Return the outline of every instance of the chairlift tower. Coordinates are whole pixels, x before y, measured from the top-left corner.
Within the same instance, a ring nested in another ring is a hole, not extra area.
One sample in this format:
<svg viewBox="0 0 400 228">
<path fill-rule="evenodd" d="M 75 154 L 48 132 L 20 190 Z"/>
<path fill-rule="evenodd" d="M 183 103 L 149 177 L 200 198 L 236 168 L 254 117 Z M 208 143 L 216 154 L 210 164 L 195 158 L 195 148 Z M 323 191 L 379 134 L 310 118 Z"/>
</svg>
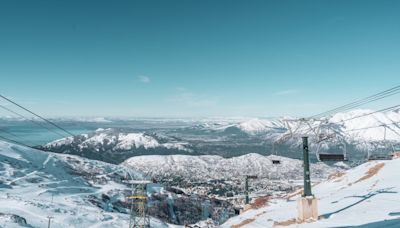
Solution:
<svg viewBox="0 0 400 228">
<path fill-rule="evenodd" d="M 301 197 L 297 201 L 297 211 L 298 213 L 297 220 L 302 222 L 307 221 L 311 219 L 316 220 L 318 219 L 317 198 L 312 194 L 311 187 L 310 172 L 309 149 L 308 140 L 309 136 L 313 136 L 319 139 L 320 135 L 320 127 L 322 123 L 319 122 L 317 127 L 312 126 L 312 120 L 304 119 L 305 118 L 297 120 L 289 120 L 291 121 L 298 122 L 298 126 L 292 131 L 289 127 L 289 134 L 288 134 L 281 138 L 282 139 L 288 138 L 301 135 L 302 139 L 303 158 L 304 178 L 304 184 L 303 193 Z"/>
<path fill-rule="evenodd" d="M 248 204 L 250 203 L 249 192 L 249 179 L 255 179 L 259 178 L 255 175 L 246 175 L 245 178 L 245 203 Z"/>
<path fill-rule="evenodd" d="M 150 228 L 150 218 L 147 212 L 147 202 L 148 198 L 147 197 L 146 190 L 147 184 L 151 183 L 151 181 L 143 180 L 135 180 L 131 181 L 127 181 L 130 183 L 132 187 L 131 193 L 133 194 L 127 198 L 129 198 L 131 202 L 130 217 L 130 221 L 129 228 Z"/>
</svg>

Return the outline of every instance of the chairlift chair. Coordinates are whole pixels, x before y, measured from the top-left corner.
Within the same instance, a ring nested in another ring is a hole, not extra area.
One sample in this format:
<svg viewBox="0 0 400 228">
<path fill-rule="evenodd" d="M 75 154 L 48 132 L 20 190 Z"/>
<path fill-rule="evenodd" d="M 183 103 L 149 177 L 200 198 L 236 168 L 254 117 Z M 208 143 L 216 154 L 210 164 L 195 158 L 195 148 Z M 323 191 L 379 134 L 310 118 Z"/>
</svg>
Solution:
<svg viewBox="0 0 400 228">
<path fill-rule="evenodd" d="M 272 164 L 277 165 L 281 164 L 281 161 L 279 160 L 272 160 Z"/>
<path fill-rule="evenodd" d="M 368 159 L 369 161 L 374 160 L 392 160 L 396 152 L 400 152 L 399 148 L 395 148 L 394 145 L 389 142 L 388 141 L 386 138 L 386 128 L 384 125 L 384 129 L 383 148 L 382 145 L 379 149 L 383 149 L 384 151 L 384 153 L 374 154 L 370 155 L 372 154 L 368 153 Z M 375 144 L 376 149 L 374 150 L 378 150 L 379 144 Z M 386 149 L 389 147 L 389 143 L 391 149 Z"/>
<path fill-rule="evenodd" d="M 318 160 L 323 162 L 326 161 L 333 161 L 337 162 L 342 161 L 347 161 L 347 149 L 346 144 L 343 140 L 338 138 L 335 134 L 332 134 L 328 136 L 330 137 L 323 137 L 323 139 L 319 140 L 318 143 L 317 147 L 316 154 Z M 332 150 L 332 145 L 337 147 L 333 148 L 333 152 Z"/>
<path fill-rule="evenodd" d="M 322 161 L 347 161 L 347 160 L 344 154 L 319 154 L 319 160 Z"/>
<path fill-rule="evenodd" d="M 369 161 L 378 160 L 391 160 L 392 158 L 392 156 L 390 155 L 371 155 L 368 159 Z"/>
</svg>

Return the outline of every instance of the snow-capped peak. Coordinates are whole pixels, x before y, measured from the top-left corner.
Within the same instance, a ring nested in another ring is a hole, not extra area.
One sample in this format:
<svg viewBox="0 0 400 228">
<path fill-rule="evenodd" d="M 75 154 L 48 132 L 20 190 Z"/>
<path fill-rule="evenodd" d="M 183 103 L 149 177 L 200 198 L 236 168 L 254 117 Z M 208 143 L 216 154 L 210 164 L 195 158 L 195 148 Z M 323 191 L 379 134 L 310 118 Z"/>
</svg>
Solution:
<svg viewBox="0 0 400 228">
<path fill-rule="evenodd" d="M 276 122 L 268 120 L 255 118 L 238 124 L 238 127 L 242 130 L 249 133 L 257 133 L 264 132 L 268 130 L 270 130 L 274 128 L 280 127 L 280 125 Z"/>
</svg>

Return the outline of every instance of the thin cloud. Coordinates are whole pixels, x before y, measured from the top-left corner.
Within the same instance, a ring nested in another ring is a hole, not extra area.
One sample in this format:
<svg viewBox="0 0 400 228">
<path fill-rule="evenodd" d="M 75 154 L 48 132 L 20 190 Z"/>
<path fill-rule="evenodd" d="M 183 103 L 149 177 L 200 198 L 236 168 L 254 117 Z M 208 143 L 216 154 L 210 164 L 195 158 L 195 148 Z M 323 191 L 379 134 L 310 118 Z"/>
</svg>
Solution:
<svg viewBox="0 0 400 228">
<path fill-rule="evenodd" d="M 274 95 L 279 96 L 283 96 L 295 94 L 299 93 L 299 91 L 294 89 L 288 89 L 290 90 L 285 90 L 279 91 L 275 93 L 274 94 Z"/>
<path fill-rule="evenodd" d="M 167 101 L 171 102 L 188 107 L 197 108 L 213 107 L 217 105 L 217 99 L 214 98 L 204 94 L 199 94 L 191 92 L 184 88 L 180 87 L 181 88 L 177 88 L 177 89 L 179 93 L 171 98 L 167 99 Z"/>
<path fill-rule="evenodd" d="M 142 76 L 138 76 L 139 81 L 143 83 L 150 83 L 151 81 L 150 77 L 141 75 Z"/>
</svg>

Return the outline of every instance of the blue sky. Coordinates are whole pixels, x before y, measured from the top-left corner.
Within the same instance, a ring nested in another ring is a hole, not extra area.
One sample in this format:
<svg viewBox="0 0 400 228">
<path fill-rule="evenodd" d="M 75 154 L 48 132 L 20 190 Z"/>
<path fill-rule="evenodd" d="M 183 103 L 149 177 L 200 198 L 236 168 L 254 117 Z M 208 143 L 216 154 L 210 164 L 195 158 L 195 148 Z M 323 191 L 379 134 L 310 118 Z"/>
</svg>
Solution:
<svg viewBox="0 0 400 228">
<path fill-rule="evenodd" d="M 335 1 L 293 1 L 280 0 L 273 1 L 197 0 L 165 1 L 144 0 L 110 1 L 6 0 L 0 2 L 0 89 L 1 93 L 46 116 L 135 116 L 142 117 L 255 116 L 266 117 L 286 115 L 303 116 L 311 115 L 397 85 L 400 81 L 400 1 L 339 0 Z M 375 108 L 396 104 L 399 96 L 365 108 Z"/>
</svg>

